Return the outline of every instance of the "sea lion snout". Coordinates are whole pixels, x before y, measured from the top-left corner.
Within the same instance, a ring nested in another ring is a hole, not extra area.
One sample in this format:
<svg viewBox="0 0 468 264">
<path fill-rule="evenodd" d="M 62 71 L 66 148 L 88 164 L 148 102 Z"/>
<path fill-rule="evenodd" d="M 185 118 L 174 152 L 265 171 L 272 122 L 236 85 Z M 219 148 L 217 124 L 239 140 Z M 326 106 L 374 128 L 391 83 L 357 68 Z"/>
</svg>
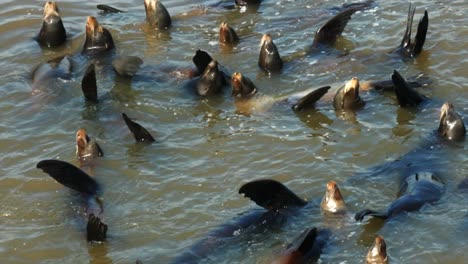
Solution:
<svg viewBox="0 0 468 264">
<path fill-rule="evenodd" d="M 99 24 L 96 18 L 92 16 L 88 16 L 87 18 L 86 27 L 86 32 L 92 33 L 96 31 L 99 27 Z"/>
<path fill-rule="evenodd" d="M 381 236 L 377 235 L 372 246 L 369 250 L 366 257 L 366 263 L 371 264 L 384 264 L 388 263 L 388 259 L 386 249 L 386 244 L 384 238 Z"/>
<path fill-rule="evenodd" d="M 339 189 L 338 186 L 335 181 L 330 181 L 329 183 L 328 181 L 326 188 L 326 192 L 322 200 L 321 205 L 322 210 L 323 210 L 328 213 L 341 213 L 345 211 L 346 209 L 346 205 Z"/>
<path fill-rule="evenodd" d="M 352 93 L 354 94 L 358 92 L 359 90 L 359 79 L 357 77 L 353 77 L 351 80 L 346 83 L 345 88 L 345 93 Z"/>
<path fill-rule="evenodd" d="M 59 16 L 60 11 L 56 3 L 52 1 L 47 1 L 44 7 L 44 11 L 43 13 L 44 19 L 46 19 L 50 16 Z"/>
</svg>

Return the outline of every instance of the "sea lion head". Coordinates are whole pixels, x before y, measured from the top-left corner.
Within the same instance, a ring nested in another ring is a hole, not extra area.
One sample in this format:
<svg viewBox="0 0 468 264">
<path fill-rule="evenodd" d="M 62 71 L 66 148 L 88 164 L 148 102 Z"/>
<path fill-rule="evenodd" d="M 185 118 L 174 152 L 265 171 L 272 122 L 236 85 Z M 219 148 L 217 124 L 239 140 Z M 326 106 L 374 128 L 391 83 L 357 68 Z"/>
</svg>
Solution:
<svg viewBox="0 0 468 264">
<path fill-rule="evenodd" d="M 442 137 L 448 139 L 448 140 L 459 141 L 463 140 L 465 138 L 466 130 L 463 120 L 458 113 L 454 110 L 454 106 L 451 103 L 445 102 L 441 108 L 440 113 L 440 121 L 438 130 L 438 134 Z"/>
<path fill-rule="evenodd" d="M 150 26 L 154 28 L 161 29 L 167 29 L 170 27 L 171 23 L 171 17 L 165 6 L 159 1 L 157 0 L 144 0 L 145 9 L 146 13 L 146 19 Z"/>
<path fill-rule="evenodd" d="M 100 25 L 95 17 L 88 15 L 85 30 L 86 28 L 86 38 L 82 53 L 91 54 L 96 54 L 101 52 L 110 50 L 114 48 L 114 44 L 113 39 L 109 31 L 105 28 Z"/>
<path fill-rule="evenodd" d="M 346 210 L 346 205 L 339 189 L 335 181 L 331 181 L 327 183 L 327 187 L 326 192 L 323 198 L 321 203 L 321 207 L 325 212 L 334 214 L 339 213 L 344 213 Z"/>
<path fill-rule="evenodd" d="M 43 17 L 45 21 L 48 21 L 50 19 L 56 19 L 56 18 L 60 19 L 59 10 L 58 6 L 57 5 L 54 1 L 47 1 L 44 7 Z"/>
<path fill-rule="evenodd" d="M 41 45 L 49 47 L 54 47 L 58 46 L 62 44 L 66 41 L 66 32 L 64 27 L 60 16 L 58 7 L 56 3 L 52 1 L 47 1 L 44 7 L 43 18 L 43 23 L 39 34 L 37 40 Z"/>
<path fill-rule="evenodd" d="M 253 83 L 249 78 L 242 76 L 242 74 L 238 72 L 235 72 L 232 76 L 231 80 L 232 90 L 232 95 L 236 98 L 248 99 L 255 95 L 257 93 L 257 89 Z"/>
<path fill-rule="evenodd" d="M 353 110 L 358 109 L 364 106 L 365 102 L 361 98 L 359 95 L 359 88 L 360 90 L 359 80 L 357 77 L 353 77 L 351 80 L 346 83 L 344 87 L 338 90 L 334 98 L 334 103 L 335 109 L 340 110 Z"/>
<path fill-rule="evenodd" d="M 205 96 L 212 95 L 216 94 L 220 92 L 223 85 L 222 82 L 222 78 L 221 74 L 218 69 L 218 64 L 216 60 L 212 60 L 207 66 L 196 86 L 197 92 L 200 95 Z"/>
<path fill-rule="evenodd" d="M 101 150 L 99 146 L 95 141 L 90 139 L 86 132 L 85 128 L 80 128 L 76 133 L 76 155 L 78 158 L 82 158 L 99 156 L 103 156 L 102 150 Z"/>
<path fill-rule="evenodd" d="M 261 40 L 260 45 L 261 46 L 258 64 L 264 70 L 270 73 L 273 72 L 279 72 L 283 65 L 283 63 L 276 46 L 274 43 L 270 34 L 264 34 Z"/>
<path fill-rule="evenodd" d="M 388 263 L 388 257 L 386 251 L 386 244 L 384 238 L 381 236 L 376 236 L 376 237 L 372 246 L 369 250 L 366 257 L 366 263 L 375 263 L 384 264 Z"/>
<path fill-rule="evenodd" d="M 225 45 L 233 45 L 238 43 L 239 42 L 239 38 L 233 28 L 230 27 L 226 22 L 222 22 L 220 26 L 219 33 L 219 43 Z"/>
</svg>

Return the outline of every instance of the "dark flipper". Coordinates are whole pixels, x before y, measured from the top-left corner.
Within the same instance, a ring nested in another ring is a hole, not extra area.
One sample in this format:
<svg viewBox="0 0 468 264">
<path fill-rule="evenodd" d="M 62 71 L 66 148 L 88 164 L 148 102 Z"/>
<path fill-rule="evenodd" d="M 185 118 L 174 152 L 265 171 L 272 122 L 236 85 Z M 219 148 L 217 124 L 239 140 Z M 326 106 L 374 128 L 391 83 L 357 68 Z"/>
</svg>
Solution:
<svg viewBox="0 0 468 264">
<path fill-rule="evenodd" d="M 432 81 L 429 77 L 422 73 L 409 77 L 406 81 L 406 83 L 412 88 L 424 87 L 432 83 Z M 379 91 L 389 91 L 394 90 L 394 85 L 392 80 L 385 80 L 383 81 L 370 81 L 369 80 L 368 85 L 372 88 Z"/>
<path fill-rule="evenodd" d="M 417 33 L 415 38 L 415 42 L 411 52 L 411 56 L 415 57 L 421 53 L 425 41 L 429 23 L 427 10 L 426 10 L 423 16 L 418 25 Z"/>
<path fill-rule="evenodd" d="M 294 193 L 281 183 L 274 180 L 268 179 L 261 179 L 252 181 L 245 184 L 239 189 L 239 193 L 249 198 L 253 201 L 258 205 L 268 210 L 275 210 L 279 211 L 285 209 L 289 207 L 301 207 L 307 204 L 307 202 L 300 198 Z"/>
<path fill-rule="evenodd" d="M 370 216 L 378 217 L 379 218 L 386 219 L 388 218 L 388 214 L 368 209 L 363 209 L 365 210 L 362 210 L 357 213 L 356 212 L 355 219 L 357 221 L 361 221 L 363 220 L 365 216 L 369 215 Z"/>
<path fill-rule="evenodd" d="M 313 108 L 315 104 L 323 95 L 327 93 L 330 88 L 330 86 L 327 86 L 316 89 L 300 99 L 297 103 L 292 106 L 293 111 L 300 111 L 309 108 Z"/>
<path fill-rule="evenodd" d="M 53 177 L 57 181 L 67 187 L 73 189 L 77 191 L 91 195 L 96 195 L 99 189 L 99 186 L 97 182 L 82 170 L 69 163 L 63 161 L 57 160 L 43 160 L 36 164 L 36 167 Z"/>
<path fill-rule="evenodd" d="M 124 11 L 120 10 L 110 6 L 102 4 L 99 4 L 98 6 L 97 4 L 97 8 L 103 13 L 124 13 Z"/>
<path fill-rule="evenodd" d="M 316 34 L 314 39 L 313 46 L 315 49 L 321 45 L 328 46 L 333 46 L 338 38 L 342 33 L 344 29 L 351 17 L 357 10 L 355 8 L 351 8 L 343 11 L 338 14 L 329 20 L 322 26 L 316 31 Z"/>
<path fill-rule="evenodd" d="M 124 113 L 122 113 L 122 116 L 125 122 L 132 133 L 137 142 L 154 142 L 155 140 L 147 130 L 143 127 L 137 123 L 129 119 L 128 116 Z"/>
<path fill-rule="evenodd" d="M 407 22 L 407 27 L 404 36 L 400 45 L 403 49 L 404 49 L 408 48 L 411 44 L 411 35 L 413 19 L 415 11 L 415 6 L 414 8 L 410 2 L 409 8 Z"/>
<path fill-rule="evenodd" d="M 395 93 L 397 97 L 398 102 L 400 106 L 405 107 L 417 106 L 418 105 L 425 100 L 425 97 L 424 97 L 418 93 L 408 85 L 401 75 L 395 70 L 392 76 L 392 80 L 394 87 Z"/>
<path fill-rule="evenodd" d="M 112 63 L 113 68 L 118 75 L 125 77 L 130 77 L 134 76 L 140 67 L 143 62 L 143 60 L 138 57 L 134 56 L 122 56 L 113 60 Z"/>
<path fill-rule="evenodd" d="M 213 59 L 212 58 L 206 51 L 198 50 L 197 50 L 195 55 L 192 60 L 193 62 L 196 66 L 198 71 L 198 75 L 201 75 L 205 70 L 205 69 L 208 65 Z"/>
<path fill-rule="evenodd" d="M 105 241 L 107 232 L 108 226 L 102 222 L 100 218 L 95 216 L 94 214 L 90 214 L 88 219 L 87 228 L 87 239 L 89 242 L 94 241 Z"/>
<path fill-rule="evenodd" d="M 85 73 L 82 79 L 82 89 L 85 99 L 92 102 L 96 103 L 98 102 L 97 89 L 96 79 L 95 68 L 94 64 L 91 63 L 87 68 Z"/>
</svg>

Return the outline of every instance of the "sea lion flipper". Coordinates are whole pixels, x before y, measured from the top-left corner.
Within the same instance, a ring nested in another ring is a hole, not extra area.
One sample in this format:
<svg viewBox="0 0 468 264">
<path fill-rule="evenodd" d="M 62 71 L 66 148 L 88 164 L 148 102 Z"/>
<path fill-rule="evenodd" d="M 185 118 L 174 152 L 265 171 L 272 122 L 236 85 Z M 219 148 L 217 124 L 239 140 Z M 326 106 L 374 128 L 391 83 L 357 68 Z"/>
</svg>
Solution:
<svg viewBox="0 0 468 264">
<path fill-rule="evenodd" d="M 331 87 L 330 86 L 326 86 L 314 90 L 303 97 L 295 104 L 291 108 L 295 111 L 305 110 L 303 109 L 314 107 L 315 103 L 325 94 L 326 94 Z"/>
<path fill-rule="evenodd" d="M 392 75 L 392 80 L 395 92 L 399 105 L 403 107 L 414 106 L 419 105 L 423 100 L 424 102 L 425 98 L 409 86 L 401 75 L 395 70 L 394 71 Z"/>
<path fill-rule="evenodd" d="M 344 29 L 351 17 L 357 10 L 354 8 L 350 8 L 341 12 L 333 17 L 317 30 L 316 33 L 313 44 L 313 47 L 318 47 L 319 45 L 332 46 L 334 45 L 337 39 L 342 33 Z"/>
<path fill-rule="evenodd" d="M 107 232 L 108 226 L 102 222 L 100 218 L 95 216 L 94 214 L 90 214 L 88 218 L 87 229 L 87 240 L 88 242 L 95 241 L 105 241 Z"/>
<path fill-rule="evenodd" d="M 278 211 L 292 207 L 301 207 L 308 203 L 300 198 L 293 192 L 281 183 L 277 181 L 269 179 L 262 179 L 258 180 L 251 181 L 245 184 L 239 189 L 239 193 L 249 198 L 253 201 L 258 205 L 268 210 L 278 210 Z"/>
<path fill-rule="evenodd" d="M 405 32 L 400 46 L 405 49 L 406 48 L 410 46 L 411 42 L 411 34 L 413 19 L 415 11 L 415 7 L 412 6 L 412 3 L 410 3 L 408 13 L 407 23 L 407 27 Z"/>
<path fill-rule="evenodd" d="M 37 163 L 36 167 L 42 170 L 63 185 L 74 190 L 91 195 L 96 195 L 99 189 L 99 186 L 97 182 L 82 170 L 69 163 L 63 161 L 57 160 L 43 160 Z"/>
<path fill-rule="evenodd" d="M 365 216 L 370 215 L 368 216 L 372 216 L 384 219 L 388 218 L 388 215 L 385 213 L 380 212 L 369 209 L 364 209 L 355 214 L 355 220 L 357 221 L 361 221 L 363 220 Z"/>
<path fill-rule="evenodd" d="M 82 89 L 85 99 L 92 102 L 96 103 L 98 102 L 97 89 L 96 76 L 95 71 L 95 67 L 93 63 L 92 63 L 90 64 L 89 64 L 82 79 Z"/>
<path fill-rule="evenodd" d="M 97 7 L 102 13 L 124 13 L 124 11 L 117 9 L 108 5 L 102 4 L 98 4 Z"/>
<path fill-rule="evenodd" d="M 139 124 L 131 120 L 130 119 L 125 113 L 122 113 L 122 116 L 125 122 L 132 133 L 137 142 L 154 142 L 155 140 L 147 130 Z"/>
<path fill-rule="evenodd" d="M 113 60 L 112 63 L 113 68 L 118 75 L 125 77 L 130 77 L 134 76 L 139 69 L 143 61 L 141 58 L 134 56 L 122 56 Z"/>
<path fill-rule="evenodd" d="M 203 51 L 199 49 L 200 50 L 197 50 L 192 60 L 196 67 L 197 67 L 198 73 L 198 74 L 202 74 L 205 70 L 205 69 L 212 60 L 213 60 L 211 56 L 205 51 Z"/>
<path fill-rule="evenodd" d="M 421 19 L 418 25 L 417 33 L 415 38 L 415 42 L 412 50 L 411 53 L 412 56 L 416 56 L 420 54 L 423 48 L 424 43 L 425 41 L 429 23 L 427 10 L 426 9 L 424 15 Z"/>
</svg>

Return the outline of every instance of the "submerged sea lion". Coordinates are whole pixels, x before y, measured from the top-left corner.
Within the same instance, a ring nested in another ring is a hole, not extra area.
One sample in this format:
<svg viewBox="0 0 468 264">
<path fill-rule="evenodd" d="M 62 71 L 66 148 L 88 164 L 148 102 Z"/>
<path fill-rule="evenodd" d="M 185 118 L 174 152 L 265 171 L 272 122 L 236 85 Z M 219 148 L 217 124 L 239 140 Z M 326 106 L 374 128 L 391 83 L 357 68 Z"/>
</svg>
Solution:
<svg viewBox="0 0 468 264">
<path fill-rule="evenodd" d="M 171 17 L 165 6 L 159 1 L 157 0 L 144 0 L 144 4 L 146 13 L 146 19 L 150 27 L 162 30 L 163 29 L 168 29 L 171 25 Z"/>
<path fill-rule="evenodd" d="M 290 95 L 276 98 L 265 96 L 258 96 L 257 92 L 258 92 L 257 88 L 249 78 L 242 75 L 241 73 L 236 72 L 231 76 L 232 95 L 235 99 L 236 106 L 239 111 L 246 114 L 249 114 L 254 111 L 262 112 L 267 110 L 274 104 L 278 102 L 287 102 L 293 110 L 298 111 L 307 110 L 305 109 L 313 108 L 315 104 L 331 87 L 327 86 Z"/>
<path fill-rule="evenodd" d="M 254 5 L 258 5 L 263 1 L 261 0 L 235 0 L 235 5 L 238 6 L 245 6 Z"/>
<path fill-rule="evenodd" d="M 110 32 L 99 24 L 96 18 L 92 16 L 88 16 L 86 24 L 86 37 L 84 45 L 81 53 L 87 55 L 96 55 L 114 49 L 114 44 L 112 36 Z"/>
<path fill-rule="evenodd" d="M 272 38 L 270 34 L 263 34 L 260 44 L 261 48 L 260 49 L 260 53 L 258 63 L 259 67 L 267 73 L 267 74 L 278 73 L 280 72 L 283 66 L 283 62 L 279 54 L 278 50 L 276 46 L 273 42 Z"/>
<path fill-rule="evenodd" d="M 227 45 L 231 46 L 235 45 L 239 42 L 239 38 L 238 36 L 232 27 L 229 26 L 226 22 L 222 22 L 220 26 L 219 33 L 219 43 L 223 45 Z"/>
<path fill-rule="evenodd" d="M 86 132 L 85 128 L 80 128 L 76 133 L 76 154 L 77 158 L 82 159 L 88 158 L 101 157 L 104 155 L 102 150 L 98 143 L 93 139 L 90 139 Z"/>
<path fill-rule="evenodd" d="M 104 14 L 109 13 L 124 13 L 125 11 L 120 10 L 116 8 L 115 8 L 108 5 L 100 4 L 96 6 L 99 10 L 102 10 L 99 12 L 106 13 Z"/>
<path fill-rule="evenodd" d="M 60 16 L 58 7 L 56 3 L 52 1 L 47 1 L 44 7 L 43 19 L 43 23 L 40 31 L 37 37 L 38 43 L 42 46 L 48 47 L 50 48 L 57 47 L 65 43 L 66 39 L 66 31 L 64 27 Z"/>
<path fill-rule="evenodd" d="M 127 126 L 131 132 L 137 142 L 148 142 L 150 143 L 155 141 L 155 140 L 149 132 L 143 127 L 139 124 L 133 121 L 124 113 L 122 113 L 122 116 Z"/>
<path fill-rule="evenodd" d="M 112 61 L 112 65 L 115 72 L 120 76 L 130 78 L 134 76 L 139 69 L 142 64 L 143 64 L 143 60 L 141 58 L 134 56 L 120 56 L 118 57 Z"/>
<path fill-rule="evenodd" d="M 337 91 L 334 97 L 333 102 L 334 107 L 336 111 L 347 110 L 357 110 L 365 106 L 365 101 L 363 101 L 359 95 L 359 91 L 360 87 L 358 77 L 354 77 L 349 81 L 341 88 Z"/>
<path fill-rule="evenodd" d="M 253 210 L 231 221 L 212 231 L 203 239 L 196 243 L 188 250 L 174 260 L 173 263 L 198 263 L 212 253 L 219 252 L 226 243 L 237 237 L 248 236 L 243 238 L 250 239 L 249 234 L 261 232 L 265 230 L 276 229 L 280 228 L 285 222 L 287 215 L 306 205 L 308 203 L 300 198 L 285 186 L 277 181 L 266 179 L 250 181 L 245 184 L 239 189 L 239 193 L 249 198 L 266 210 Z"/>
<path fill-rule="evenodd" d="M 400 188 L 400 194 L 403 194 L 398 199 L 391 203 L 387 210 L 383 211 L 379 211 L 368 209 L 362 210 L 355 215 L 355 219 L 358 221 L 362 221 L 366 215 L 386 219 L 404 212 L 418 211 L 422 206 L 428 203 L 432 203 L 437 201 L 441 198 L 444 191 L 445 184 L 443 182 L 440 178 L 431 172 L 420 172 L 406 177 Z"/>
<path fill-rule="evenodd" d="M 88 217 L 87 228 L 87 241 L 105 241 L 108 227 L 101 220 L 98 216 L 102 214 L 103 211 L 101 198 L 99 198 L 100 188 L 99 184 L 91 177 L 83 171 L 71 164 L 60 160 L 42 160 L 35 166 L 40 169 L 56 180 L 56 181 L 69 188 L 79 192 L 86 196 L 87 203 L 84 207 L 86 208 L 85 213 Z M 99 210 L 92 205 L 94 199 L 99 205 Z"/>
<path fill-rule="evenodd" d="M 98 101 L 97 88 L 96 78 L 95 67 L 93 63 L 89 64 L 82 79 L 82 83 L 81 84 L 83 93 L 86 100 L 92 102 L 97 103 Z"/>
<path fill-rule="evenodd" d="M 331 234 L 331 232 L 327 229 L 318 229 L 316 227 L 307 229 L 296 238 L 288 247 L 285 253 L 278 259 L 272 262 L 272 264 L 282 264 L 305 263 L 316 263 L 319 259 L 323 249 L 327 242 Z"/>
<path fill-rule="evenodd" d="M 345 202 L 338 187 L 338 186 L 335 181 L 330 181 L 329 183 L 328 181 L 326 188 L 326 192 L 323 198 L 321 203 L 321 207 L 322 211 L 328 214 L 344 214 L 347 210 Z"/>
<path fill-rule="evenodd" d="M 32 75 L 32 86 L 34 94 L 38 93 L 46 89 L 52 89 L 56 88 L 55 83 L 60 79 L 67 80 L 71 78 L 72 74 L 73 64 L 71 58 L 68 56 L 62 56 L 50 60 L 45 63 L 40 64 L 33 70 Z"/>
<path fill-rule="evenodd" d="M 407 22 L 407 27 L 404 36 L 400 45 L 397 50 L 402 56 L 407 57 L 413 58 L 418 56 L 421 52 L 425 41 L 429 23 L 427 10 L 425 10 L 424 15 L 419 22 L 417 31 L 414 43 L 411 42 L 411 34 L 414 14 L 416 8 L 412 6 L 412 3 L 410 3 L 409 8 Z"/>
<path fill-rule="evenodd" d="M 377 235 L 375 239 L 373 244 L 369 250 L 366 256 L 366 264 L 387 264 L 388 262 L 388 258 L 386 250 L 386 244 L 384 238 L 381 236 Z"/>
</svg>

